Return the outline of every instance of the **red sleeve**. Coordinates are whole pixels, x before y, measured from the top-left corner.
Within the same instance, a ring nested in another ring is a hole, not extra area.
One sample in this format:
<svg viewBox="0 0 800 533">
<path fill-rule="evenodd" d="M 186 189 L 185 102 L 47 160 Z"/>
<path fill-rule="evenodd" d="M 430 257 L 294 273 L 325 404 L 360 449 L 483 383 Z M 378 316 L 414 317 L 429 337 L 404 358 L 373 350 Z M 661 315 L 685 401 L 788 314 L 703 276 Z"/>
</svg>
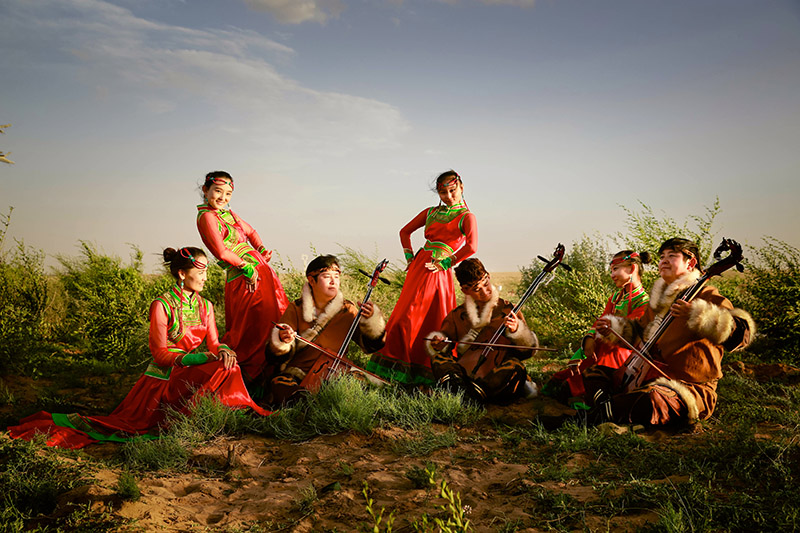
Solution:
<svg viewBox="0 0 800 533">
<path fill-rule="evenodd" d="M 242 259 L 225 247 L 221 233 L 218 229 L 214 213 L 206 212 L 201 215 L 197 221 L 197 225 L 202 241 L 216 258 L 227 263 L 232 266 L 238 268 L 242 266 L 244 262 Z"/>
<path fill-rule="evenodd" d="M 425 209 L 416 216 L 400 230 L 400 239 L 402 247 L 413 251 L 411 240 L 411 236 L 413 232 L 422 227 L 424 227 L 427 216 L 428 209 Z"/>
<path fill-rule="evenodd" d="M 258 251 L 262 247 L 263 243 L 262 240 L 258 234 L 255 229 L 237 215 L 231 211 L 231 213 L 242 228 L 247 238 L 254 249 Z"/>
<path fill-rule="evenodd" d="M 466 238 L 466 242 L 454 255 L 453 264 L 454 266 L 461 261 L 473 255 L 477 251 L 478 237 L 476 216 L 470 212 L 465 215 L 463 222 L 463 231 Z"/>
<path fill-rule="evenodd" d="M 151 303 L 149 314 L 150 325 L 149 332 L 149 347 L 154 360 L 158 366 L 167 367 L 173 365 L 176 354 L 167 350 L 167 340 L 168 320 L 166 310 L 162 302 L 156 300 Z"/>
</svg>

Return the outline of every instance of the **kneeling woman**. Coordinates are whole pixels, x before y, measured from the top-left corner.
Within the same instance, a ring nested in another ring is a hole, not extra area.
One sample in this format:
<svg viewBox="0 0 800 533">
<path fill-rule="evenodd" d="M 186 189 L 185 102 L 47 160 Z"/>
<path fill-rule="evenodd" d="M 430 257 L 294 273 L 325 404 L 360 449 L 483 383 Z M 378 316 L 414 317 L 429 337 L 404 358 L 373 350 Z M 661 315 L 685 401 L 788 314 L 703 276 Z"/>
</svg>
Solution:
<svg viewBox="0 0 800 533">
<path fill-rule="evenodd" d="M 159 428 L 163 425 L 169 408 L 185 412 L 191 399 L 198 395 L 215 395 L 223 405 L 235 408 L 250 408 L 262 415 L 271 414 L 254 403 L 247 392 L 233 351 L 219 342 L 212 303 L 198 294 L 206 282 L 207 257 L 200 248 L 189 247 L 178 250 L 167 248 L 162 255 L 177 283 L 169 291 L 155 299 L 149 309 L 150 324 L 149 344 L 153 360 L 123 401 L 111 415 L 91 417 L 76 414 L 52 414 L 41 412 L 22 420 L 20 425 L 9 427 L 10 437 L 30 440 L 38 434 L 47 434 L 47 445 L 68 448 L 79 448 L 98 441 L 123 441 Z M 194 351 L 204 340 L 209 352 Z"/>
</svg>

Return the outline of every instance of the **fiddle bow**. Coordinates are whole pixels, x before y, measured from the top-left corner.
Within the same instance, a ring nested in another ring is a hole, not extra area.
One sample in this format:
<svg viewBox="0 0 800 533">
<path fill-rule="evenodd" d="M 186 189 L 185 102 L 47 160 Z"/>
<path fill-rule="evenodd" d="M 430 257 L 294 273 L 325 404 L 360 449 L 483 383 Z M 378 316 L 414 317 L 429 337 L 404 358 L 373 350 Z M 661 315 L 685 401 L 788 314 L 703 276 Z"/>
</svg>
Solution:
<svg viewBox="0 0 800 533">
<path fill-rule="evenodd" d="M 636 388 L 642 384 L 648 372 L 645 371 L 645 366 L 655 368 L 662 375 L 669 378 L 665 373 L 652 362 L 650 354 L 659 339 L 673 322 L 674 316 L 668 312 L 651 337 L 638 349 L 628 346 L 633 349 L 631 354 L 623 366 L 625 368 L 622 380 L 623 388 Z M 722 242 L 713 253 L 713 257 L 716 262 L 710 266 L 706 270 L 678 299 L 689 302 L 697 296 L 711 277 L 719 275 L 731 268 L 736 268 L 740 273 L 745 269 L 741 263 L 743 257 L 741 244 L 732 239 L 723 238 Z M 722 257 L 723 252 L 729 252 L 727 256 Z"/>
<path fill-rule="evenodd" d="M 560 266 L 570 272 L 572 268 L 562 262 L 565 250 L 563 244 L 559 243 L 556 248 L 553 254 L 553 258 L 549 260 L 539 255 L 537 258 L 545 263 L 542 271 L 532 282 L 511 312 L 516 315 L 530 296 L 532 296 L 547 275 L 553 273 L 556 268 Z M 477 361 L 471 372 L 472 376 L 477 375 L 478 370 L 486 361 L 490 352 L 496 348 L 497 342 L 501 336 L 505 333 L 506 327 L 504 322 L 495 332 L 487 343 L 490 345 L 485 347 Z"/>
</svg>

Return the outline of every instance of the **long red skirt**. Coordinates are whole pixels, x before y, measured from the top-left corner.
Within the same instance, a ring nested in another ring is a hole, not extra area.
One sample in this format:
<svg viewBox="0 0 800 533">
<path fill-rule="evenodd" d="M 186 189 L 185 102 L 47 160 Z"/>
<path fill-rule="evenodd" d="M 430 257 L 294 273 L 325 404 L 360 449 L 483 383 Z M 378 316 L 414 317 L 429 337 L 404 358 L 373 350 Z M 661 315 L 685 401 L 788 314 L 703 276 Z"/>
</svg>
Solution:
<svg viewBox="0 0 800 533">
<path fill-rule="evenodd" d="M 121 442 L 137 436 L 144 435 L 163 426 L 169 408 L 186 413 L 193 399 L 203 395 L 213 395 L 224 405 L 233 408 L 250 408 L 257 413 L 264 416 L 271 414 L 253 402 L 244 386 L 239 368 L 224 370 L 222 360 L 194 366 L 173 368 L 167 380 L 143 374 L 122 402 L 110 415 L 89 417 L 76 414 L 52 414 L 42 411 L 21 420 L 19 425 L 8 428 L 11 437 L 30 440 L 40 433 L 47 436 L 47 445 L 76 449 L 98 441 L 110 441 Z"/>
<path fill-rule="evenodd" d="M 431 252 L 424 250 L 419 253 L 410 266 L 402 292 L 386 326 L 386 343 L 384 348 L 372 356 L 366 369 L 385 378 L 408 384 L 434 384 L 430 357 L 426 351 L 424 339 L 431 333 L 439 330 L 446 315 L 457 306 L 452 271 L 432 272 L 425 267 L 426 263 L 431 261 Z"/>
<path fill-rule="evenodd" d="M 288 299 L 276 273 L 267 263 L 261 263 L 256 266 L 258 274 L 258 283 L 255 292 L 248 291 L 245 277 L 241 276 L 227 283 L 225 289 L 225 304 L 226 332 L 220 341 L 235 350 L 244 380 L 249 383 L 260 375 L 265 365 L 265 350 L 274 322 L 278 321 L 288 305 Z"/>
</svg>

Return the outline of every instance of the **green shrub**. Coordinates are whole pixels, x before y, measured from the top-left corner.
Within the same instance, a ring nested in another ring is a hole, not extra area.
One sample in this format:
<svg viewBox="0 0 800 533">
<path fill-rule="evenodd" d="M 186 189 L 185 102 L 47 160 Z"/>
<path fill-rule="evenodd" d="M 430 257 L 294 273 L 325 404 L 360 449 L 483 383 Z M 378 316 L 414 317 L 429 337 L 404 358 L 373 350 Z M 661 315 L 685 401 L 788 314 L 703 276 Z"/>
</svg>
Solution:
<svg viewBox="0 0 800 533">
<path fill-rule="evenodd" d="M 148 353 L 147 341 L 148 327 L 147 322 L 149 305 L 156 296 L 166 291 L 173 281 L 170 276 L 146 277 L 142 270 L 142 252 L 135 247 L 130 265 L 124 266 L 119 258 L 101 255 L 88 243 L 82 242 L 82 255 L 78 258 L 57 257 L 63 268 L 61 278 L 67 298 L 67 302 L 62 334 L 67 341 L 80 349 L 84 357 L 116 362 L 119 366 L 142 359 L 142 355 Z"/>
<path fill-rule="evenodd" d="M 742 277 L 743 287 L 742 304 L 752 315 L 757 324 L 760 334 L 757 342 L 751 349 L 759 354 L 762 359 L 768 360 L 785 359 L 795 364 L 800 363 L 800 309 L 800 250 L 786 243 L 773 238 L 767 237 L 762 247 L 752 249 L 755 257 L 747 262 L 745 273 Z"/>
<path fill-rule="evenodd" d="M 613 286 L 608 273 L 609 250 L 599 243 L 599 238 L 592 239 L 586 236 L 566 249 L 564 262 L 572 268 L 572 273 L 557 267 L 550 282 L 544 281 L 522 308 L 529 325 L 539 338 L 541 344 L 571 351 L 578 348 L 578 344 L 596 318 L 602 311 Z M 522 296 L 535 278 L 542 272 L 544 263 L 535 258 L 530 267 L 522 269 L 522 278 L 518 288 L 518 296 Z M 544 258 L 552 259 L 552 253 L 541 253 Z"/>
<path fill-rule="evenodd" d="M 116 487 L 116 491 L 122 498 L 133 501 L 139 500 L 141 496 L 141 492 L 136 479 L 134 475 L 126 471 L 124 471 L 119 475 Z"/>
<path fill-rule="evenodd" d="M 149 471 L 183 470 L 187 467 L 190 454 L 190 450 L 188 445 L 175 436 L 167 434 L 158 439 L 153 440 L 145 437 L 139 437 L 123 443 L 119 452 L 123 462 L 127 467 L 133 470 Z"/>
<path fill-rule="evenodd" d="M 0 339 L 0 370 L 35 375 L 45 356 L 42 352 L 43 340 L 49 330 L 45 320 L 45 313 L 50 297 L 48 282 L 44 272 L 44 253 L 27 247 L 21 241 L 14 252 L 10 254 L 0 252 Z"/>
</svg>

